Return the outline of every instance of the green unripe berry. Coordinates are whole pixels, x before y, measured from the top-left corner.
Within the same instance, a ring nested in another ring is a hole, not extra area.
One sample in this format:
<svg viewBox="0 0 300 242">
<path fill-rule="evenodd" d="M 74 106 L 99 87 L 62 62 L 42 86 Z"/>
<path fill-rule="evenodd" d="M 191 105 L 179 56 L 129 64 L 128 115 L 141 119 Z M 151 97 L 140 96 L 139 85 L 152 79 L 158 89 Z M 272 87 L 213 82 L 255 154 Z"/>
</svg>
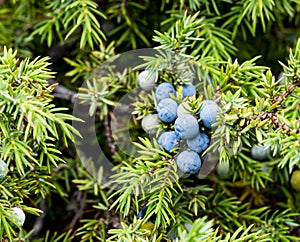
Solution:
<svg viewBox="0 0 300 242">
<path fill-rule="evenodd" d="M 142 119 L 141 123 L 143 130 L 149 134 L 155 135 L 153 134 L 155 134 L 157 130 L 159 125 L 159 121 L 158 116 L 157 114 L 148 114 Z"/>
<path fill-rule="evenodd" d="M 300 170 L 297 170 L 293 172 L 291 178 L 290 183 L 291 181 L 291 185 L 295 190 L 299 192 L 300 190 Z"/>
<path fill-rule="evenodd" d="M 138 83 L 141 88 L 147 91 L 151 91 L 154 87 L 156 82 L 157 76 L 157 74 L 155 72 L 151 74 L 150 71 L 146 70 L 144 70 L 139 74 L 137 80 L 138 78 Z"/>
<path fill-rule="evenodd" d="M 251 149 L 251 156 L 253 159 L 261 161 L 266 160 L 270 160 L 271 156 L 271 151 L 270 147 L 261 145 L 254 145 Z"/>
<path fill-rule="evenodd" d="M 23 225 L 25 221 L 25 214 L 21 208 L 17 207 L 13 207 L 10 211 L 10 212 L 16 219 L 16 221 L 17 225 L 22 226 L 23 226 Z"/>
<path fill-rule="evenodd" d="M 6 176 L 8 172 L 8 168 L 6 163 L 2 160 L 0 160 L 0 179 L 5 177 Z"/>
<path fill-rule="evenodd" d="M 224 178 L 228 177 L 230 169 L 229 163 L 221 162 L 219 162 L 216 167 L 216 170 L 219 177 Z"/>
<path fill-rule="evenodd" d="M 285 85 L 286 81 L 287 83 L 287 78 L 284 74 L 284 72 L 280 72 L 279 77 L 278 75 L 278 80 L 280 80 L 279 84 L 281 85 Z"/>
<path fill-rule="evenodd" d="M 190 232 L 192 228 L 193 224 L 188 223 L 184 223 L 184 226 L 187 231 Z"/>
<path fill-rule="evenodd" d="M 150 222 L 145 222 L 145 223 L 141 225 L 140 229 L 144 229 L 150 231 L 151 232 L 154 228 L 154 223 Z"/>
<path fill-rule="evenodd" d="M 186 114 L 192 114 L 192 109 L 188 103 L 184 101 L 179 105 L 178 104 L 177 111 L 177 116 L 180 116 Z"/>
</svg>

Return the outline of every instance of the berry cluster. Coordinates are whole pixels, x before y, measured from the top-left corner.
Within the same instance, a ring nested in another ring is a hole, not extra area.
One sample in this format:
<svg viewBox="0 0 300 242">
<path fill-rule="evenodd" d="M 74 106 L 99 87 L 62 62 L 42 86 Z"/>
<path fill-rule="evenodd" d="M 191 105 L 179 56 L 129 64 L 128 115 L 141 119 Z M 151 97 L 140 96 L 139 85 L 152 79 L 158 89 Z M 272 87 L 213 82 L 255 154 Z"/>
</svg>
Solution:
<svg viewBox="0 0 300 242">
<path fill-rule="evenodd" d="M 156 112 L 155 114 L 147 114 L 142 120 L 142 127 L 148 134 L 153 135 L 160 133 L 158 139 L 158 143 L 165 151 L 170 152 L 176 151 L 178 147 L 180 151 L 175 155 L 178 168 L 184 173 L 189 174 L 195 174 L 199 171 L 202 164 L 201 156 L 205 150 L 209 147 L 211 141 L 209 133 L 212 127 L 212 124 L 215 123 L 218 111 L 218 106 L 213 100 L 204 100 L 201 107 L 198 111 L 192 110 L 188 98 L 196 96 L 196 89 L 194 85 L 190 83 L 178 86 L 178 90 L 170 83 L 166 82 L 162 82 L 155 88 L 155 97 L 157 101 Z M 154 89 L 157 78 L 157 74 L 145 70 L 140 73 L 138 77 L 138 82 L 140 87 L 147 91 Z M 161 123 L 168 125 L 169 130 L 163 132 L 158 132 L 158 128 Z"/>
</svg>

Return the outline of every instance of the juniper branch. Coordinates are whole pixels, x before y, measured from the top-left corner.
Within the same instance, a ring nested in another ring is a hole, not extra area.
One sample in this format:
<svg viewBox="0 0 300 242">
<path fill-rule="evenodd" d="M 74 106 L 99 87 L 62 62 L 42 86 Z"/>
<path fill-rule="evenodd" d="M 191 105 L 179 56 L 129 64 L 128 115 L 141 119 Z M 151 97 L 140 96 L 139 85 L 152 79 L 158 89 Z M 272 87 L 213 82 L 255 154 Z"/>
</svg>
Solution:
<svg viewBox="0 0 300 242">
<path fill-rule="evenodd" d="M 289 133 L 293 132 L 293 128 L 292 130 L 288 125 L 284 124 L 283 124 L 279 121 L 276 113 L 278 109 L 278 108 L 282 107 L 283 102 L 288 96 L 292 94 L 294 90 L 298 87 L 300 87 L 300 79 L 298 80 L 297 80 L 288 87 L 286 91 L 281 94 L 275 99 L 272 102 L 273 105 L 277 105 L 270 110 L 265 111 L 261 113 L 248 118 L 249 121 L 259 119 L 262 121 L 269 119 L 273 124 L 275 128 L 277 127 L 283 130 L 284 132 Z M 296 134 L 300 134 L 300 128 L 296 130 Z M 296 121 L 299 122 L 299 121 L 300 120 Z"/>
<path fill-rule="evenodd" d="M 58 82 L 54 79 L 49 79 L 48 82 L 51 85 L 55 85 L 55 87 L 52 94 L 55 98 L 57 98 L 69 101 L 72 103 L 75 103 L 77 98 L 77 93 L 69 89 L 68 89 L 62 85 L 58 85 Z"/>
</svg>

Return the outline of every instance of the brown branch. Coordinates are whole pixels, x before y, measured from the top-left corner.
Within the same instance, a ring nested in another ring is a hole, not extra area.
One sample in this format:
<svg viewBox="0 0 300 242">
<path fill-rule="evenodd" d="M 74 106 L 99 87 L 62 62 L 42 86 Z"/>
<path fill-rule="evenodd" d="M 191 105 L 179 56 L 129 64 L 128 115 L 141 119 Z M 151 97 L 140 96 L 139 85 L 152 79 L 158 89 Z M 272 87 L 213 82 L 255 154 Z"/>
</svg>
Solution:
<svg viewBox="0 0 300 242">
<path fill-rule="evenodd" d="M 76 99 L 78 98 L 77 93 L 74 92 L 61 85 L 57 85 L 54 89 L 52 95 L 56 98 L 67 100 L 71 102 L 71 103 L 75 103 Z M 112 141 L 112 137 L 110 123 L 110 119 L 108 115 L 107 114 L 104 118 L 104 124 L 106 133 L 106 137 L 109 148 L 113 156 L 115 153 L 115 146 Z M 54 85 L 58 83 L 53 79 L 49 79 L 48 82 L 50 85 Z"/>
<path fill-rule="evenodd" d="M 284 99 L 290 95 L 296 88 L 296 87 L 300 86 L 300 79 L 298 80 L 289 86 L 287 90 L 280 95 L 279 96 L 277 99 L 273 100 L 272 104 L 278 103 L 278 105 L 274 108 L 275 110 L 280 107 L 281 107 L 281 105 Z"/>
<path fill-rule="evenodd" d="M 62 99 L 72 102 L 70 103 L 75 103 L 75 102 L 77 98 L 77 93 L 68 89 L 65 87 L 61 85 L 56 85 L 53 91 L 52 95 L 56 98 Z M 49 79 L 48 82 L 50 85 L 54 85 L 57 84 L 57 81 L 53 79 Z"/>
<path fill-rule="evenodd" d="M 114 155 L 116 151 L 116 148 L 114 143 L 113 142 L 112 133 L 110 123 L 110 117 L 109 115 L 105 115 L 104 119 L 104 123 L 106 138 L 107 143 L 109 147 L 109 149 L 112 155 Z"/>
<path fill-rule="evenodd" d="M 68 204 L 67 209 L 68 210 L 73 211 L 75 214 L 71 222 L 66 226 L 65 231 L 67 231 L 74 228 L 76 224 L 80 219 L 81 218 L 85 208 L 86 208 L 87 204 L 87 193 L 82 191 L 75 191 L 73 195 L 72 195 L 73 197 L 70 204 Z"/>
<path fill-rule="evenodd" d="M 38 235 L 40 235 L 39 234 L 44 226 L 45 219 L 47 210 L 47 206 L 46 199 L 42 199 L 39 205 L 40 205 L 40 208 L 43 212 L 36 220 L 33 226 L 33 229 L 34 231 L 30 237 L 30 239 L 32 239 Z"/>
<path fill-rule="evenodd" d="M 255 115 L 249 118 L 248 120 L 254 120 L 259 119 L 262 121 L 267 119 L 271 121 L 276 129 L 276 127 L 278 127 L 285 131 L 286 133 L 290 133 L 293 131 L 288 125 L 284 124 L 283 124 L 279 121 L 276 113 L 277 109 L 281 107 L 282 106 L 282 102 L 296 89 L 296 87 L 300 86 L 300 80 L 298 80 L 296 81 L 288 87 L 288 89 L 271 102 L 273 104 L 277 103 L 277 106 L 273 108 L 273 109 L 269 111 L 265 111 L 260 114 Z M 295 131 L 297 132 L 296 133 L 300 134 L 300 129 L 299 129 Z M 299 122 L 299 121 L 300 120 L 296 121 Z"/>
<path fill-rule="evenodd" d="M 277 127 L 282 129 L 283 130 L 287 133 L 289 133 L 293 132 L 293 128 L 292 130 L 288 125 L 284 124 L 283 124 L 279 121 L 276 113 L 272 110 L 271 112 L 266 111 L 260 114 L 255 115 L 247 119 L 249 120 L 253 120 L 260 119 L 262 121 L 266 120 L 266 119 L 270 120 L 273 124 L 275 128 Z M 297 132 L 296 133 L 300 134 L 300 129 L 299 129 L 295 131 Z"/>
</svg>

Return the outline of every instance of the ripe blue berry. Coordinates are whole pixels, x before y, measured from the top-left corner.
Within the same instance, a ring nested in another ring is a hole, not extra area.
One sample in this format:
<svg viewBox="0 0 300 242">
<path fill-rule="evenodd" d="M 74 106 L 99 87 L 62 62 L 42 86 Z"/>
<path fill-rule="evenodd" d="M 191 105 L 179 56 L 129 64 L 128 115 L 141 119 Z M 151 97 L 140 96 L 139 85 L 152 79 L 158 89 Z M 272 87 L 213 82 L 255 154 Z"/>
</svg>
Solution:
<svg viewBox="0 0 300 242">
<path fill-rule="evenodd" d="M 204 126 L 207 128 L 211 128 L 212 124 L 216 122 L 216 119 L 218 111 L 218 106 L 214 101 L 210 100 L 205 100 L 203 104 L 203 105 L 200 110 L 200 114 L 199 115 L 202 121 Z"/>
<path fill-rule="evenodd" d="M 158 116 L 157 114 L 148 114 L 143 118 L 141 123 L 143 130 L 149 134 L 155 135 L 154 134 L 156 133 L 158 125 L 159 125 L 159 121 Z"/>
<path fill-rule="evenodd" d="M 16 218 L 16 222 L 19 226 L 23 226 L 23 225 L 25 221 L 25 214 L 22 209 L 17 207 L 14 207 L 10 210 L 8 211 L 12 214 L 14 214 L 12 215 Z"/>
<path fill-rule="evenodd" d="M 2 160 L 0 160 L 0 179 L 5 177 L 6 176 L 8 172 L 8 168 L 6 163 Z"/>
<path fill-rule="evenodd" d="M 192 151 L 184 150 L 186 151 L 181 152 L 176 159 L 176 162 L 179 169 L 183 172 L 187 174 L 195 174 L 200 170 L 201 164 L 201 160 L 199 156 L 196 152 Z"/>
<path fill-rule="evenodd" d="M 155 71 L 152 75 L 149 70 L 145 70 L 141 72 L 140 72 L 137 78 L 138 79 L 138 83 L 141 88 L 147 91 L 149 91 L 153 89 L 156 83 L 157 75 Z"/>
<path fill-rule="evenodd" d="M 251 157 L 256 160 L 262 161 L 266 160 L 270 160 L 271 158 L 271 151 L 270 147 L 265 146 L 261 145 L 254 145 L 251 149 Z"/>
<path fill-rule="evenodd" d="M 196 94 L 196 89 L 194 85 L 190 84 L 186 84 L 182 86 L 182 98 L 184 98 L 188 96 L 192 96 Z"/>
<path fill-rule="evenodd" d="M 157 101 L 159 102 L 164 99 L 166 98 L 170 98 L 170 94 L 175 95 L 176 95 L 176 93 L 175 89 L 171 83 L 164 82 L 157 86 L 156 92 L 155 93 Z"/>
<path fill-rule="evenodd" d="M 148 205 L 145 205 L 140 211 L 138 214 L 138 219 L 143 219 L 146 214 L 148 207 Z M 148 222 L 155 223 L 156 217 L 155 213 L 154 215 L 153 215 L 146 221 Z"/>
<path fill-rule="evenodd" d="M 199 127 L 197 119 L 192 115 L 188 114 L 184 114 L 184 115 L 179 116 L 175 121 L 174 127 L 176 132 L 180 138 L 185 139 L 191 139 L 195 137 L 199 132 Z"/>
<path fill-rule="evenodd" d="M 182 103 L 178 105 L 177 110 L 177 116 L 180 116 L 184 114 L 192 114 L 192 109 L 191 107 L 187 102 L 183 101 Z"/>
<path fill-rule="evenodd" d="M 145 205 L 140 211 L 138 214 L 137 218 L 139 219 L 143 219 L 146 214 L 148 207 L 148 205 Z"/>
<path fill-rule="evenodd" d="M 172 122 L 176 119 L 177 113 L 177 102 L 170 98 L 165 98 L 159 102 L 157 107 L 156 109 L 158 114 L 159 120 L 160 118 L 163 122 L 168 123 Z"/>
<path fill-rule="evenodd" d="M 161 134 L 158 140 L 158 144 L 162 146 L 165 150 L 169 152 L 169 151 L 178 146 L 180 139 L 176 134 L 174 131 L 168 131 L 170 132 L 165 132 Z"/>
<path fill-rule="evenodd" d="M 187 139 L 187 144 L 190 149 L 198 153 L 202 153 L 204 151 L 209 147 L 210 143 L 210 138 L 203 132 L 199 132 L 195 137 L 191 139 Z"/>
</svg>

